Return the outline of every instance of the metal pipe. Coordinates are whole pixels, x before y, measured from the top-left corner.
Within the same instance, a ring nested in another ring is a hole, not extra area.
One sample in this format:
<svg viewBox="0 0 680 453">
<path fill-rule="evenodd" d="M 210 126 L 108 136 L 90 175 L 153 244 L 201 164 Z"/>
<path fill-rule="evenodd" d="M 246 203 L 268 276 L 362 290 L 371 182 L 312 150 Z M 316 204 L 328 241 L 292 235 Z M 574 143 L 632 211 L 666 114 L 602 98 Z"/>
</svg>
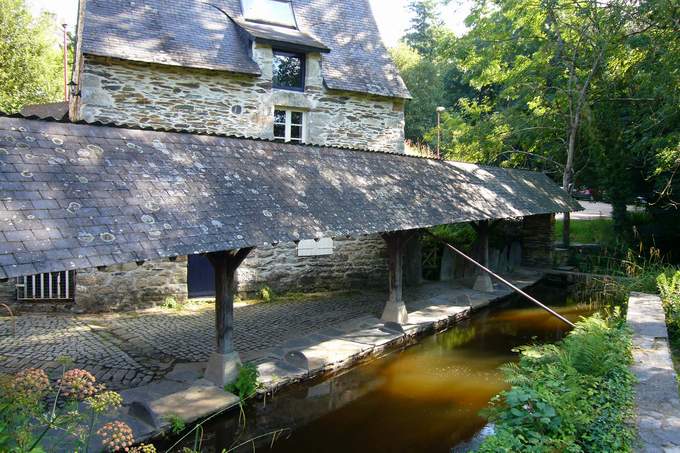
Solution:
<svg viewBox="0 0 680 453">
<path fill-rule="evenodd" d="M 459 255 L 506 285 L 546 311 L 559 319 L 571 327 L 575 327 L 575 324 L 570 321 L 566 318 L 542 303 L 519 288 L 479 263 L 455 247 L 429 232 L 428 233 L 429 235 L 449 248 Z"/>
<path fill-rule="evenodd" d="M 68 83 L 67 70 L 68 62 L 67 64 L 68 59 L 67 57 L 68 53 L 67 42 L 67 24 L 62 24 L 63 30 L 63 62 L 62 60 L 63 68 L 64 98 L 64 102 L 69 102 Z"/>
</svg>

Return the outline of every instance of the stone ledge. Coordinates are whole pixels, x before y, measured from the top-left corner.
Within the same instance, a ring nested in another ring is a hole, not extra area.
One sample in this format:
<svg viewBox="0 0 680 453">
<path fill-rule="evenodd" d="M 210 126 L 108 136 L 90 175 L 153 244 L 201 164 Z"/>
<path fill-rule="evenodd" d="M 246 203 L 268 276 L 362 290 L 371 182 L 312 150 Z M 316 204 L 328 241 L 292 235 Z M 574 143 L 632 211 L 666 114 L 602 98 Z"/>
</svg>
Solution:
<svg viewBox="0 0 680 453">
<path fill-rule="evenodd" d="M 671 358 L 664 312 L 661 300 L 658 296 L 641 293 L 631 293 L 628 305 L 627 322 L 633 331 L 633 364 L 631 368 L 638 381 L 636 386 L 637 424 L 640 443 L 638 451 L 647 453 L 658 452 L 680 452 L 680 398 L 676 373 Z"/>
</svg>

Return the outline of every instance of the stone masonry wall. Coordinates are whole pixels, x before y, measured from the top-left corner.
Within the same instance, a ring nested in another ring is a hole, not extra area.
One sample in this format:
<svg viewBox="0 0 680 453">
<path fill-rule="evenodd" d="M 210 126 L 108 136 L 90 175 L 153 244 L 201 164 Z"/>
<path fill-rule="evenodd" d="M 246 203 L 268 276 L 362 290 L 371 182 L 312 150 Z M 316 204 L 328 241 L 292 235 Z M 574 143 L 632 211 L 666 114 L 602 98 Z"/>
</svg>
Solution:
<svg viewBox="0 0 680 453">
<path fill-rule="evenodd" d="M 173 67 L 85 55 L 80 58 L 78 77 L 81 93 L 70 108 L 74 119 L 126 124 L 272 139 L 274 110 L 278 108 L 305 111 L 306 143 L 404 153 L 404 100 L 329 90 L 323 84 L 320 53 L 307 54 L 305 92 L 272 89 L 272 68 L 273 52 L 270 46 L 253 44 L 252 54 L 262 73 L 259 78 L 217 71 Z M 279 292 L 387 285 L 387 269 L 384 242 L 378 235 L 360 238 L 335 240 L 334 254 L 320 257 L 298 257 L 295 243 L 256 249 L 238 270 L 239 292 L 254 292 L 266 285 Z M 92 269 L 78 272 L 76 310 L 93 311 L 144 308 L 161 302 L 170 295 L 181 301 L 187 297 L 186 261 L 178 262 L 146 263 L 142 266 L 130 265 L 108 268 L 103 271 Z"/>
<path fill-rule="evenodd" d="M 14 305 L 16 301 L 15 279 L 9 279 L 4 282 L 0 282 L 0 303 L 6 304 L 10 306 Z M 0 316 L 5 315 L 4 310 L 0 309 Z"/>
<path fill-rule="evenodd" d="M 305 93 L 272 89 L 272 49 L 257 45 L 254 49 L 254 58 L 261 65 L 262 77 L 251 77 L 227 73 L 131 62 L 90 56 L 85 56 L 81 77 L 81 96 L 77 119 L 138 125 L 273 139 L 273 121 L 275 108 L 290 108 L 306 112 L 306 142 L 311 144 L 350 147 L 393 152 L 404 152 L 404 125 L 403 100 L 346 92 L 330 91 L 323 86 L 319 54 L 308 54 Z"/>
<path fill-rule="evenodd" d="M 525 217 L 522 224 L 522 264 L 531 267 L 552 267 L 553 262 L 552 257 L 554 246 L 554 230 L 555 218 L 554 214 L 542 214 Z"/>
<path fill-rule="evenodd" d="M 178 257 L 175 262 L 165 261 L 148 261 L 141 265 L 133 263 L 122 265 L 109 266 L 102 270 L 92 268 L 78 271 L 76 278 L 76 296 L 73 311 L 80 312 L 89 312 L 118 311 L 148 308 L 161 304 L 169 297 L 173 297 L 179 304 L 187 300 L 187 257 Z"/>
<path fill-rule="evenodd" d="M 238 272 L 239 292 L 250 293 L 257 291 L 266 285 L 276 292 L 327 290 L 346 288 L 381 287 L 387 285 L 387 261 L 384 241 L 379 235 L 372 235 L 367 237 L 334 240 L 334 251 L 332 255 L 309 257 L 297 257 L 297 245 L 291 242 L 271 247 L 255 249 L 239 268 Z"/>
</svg>

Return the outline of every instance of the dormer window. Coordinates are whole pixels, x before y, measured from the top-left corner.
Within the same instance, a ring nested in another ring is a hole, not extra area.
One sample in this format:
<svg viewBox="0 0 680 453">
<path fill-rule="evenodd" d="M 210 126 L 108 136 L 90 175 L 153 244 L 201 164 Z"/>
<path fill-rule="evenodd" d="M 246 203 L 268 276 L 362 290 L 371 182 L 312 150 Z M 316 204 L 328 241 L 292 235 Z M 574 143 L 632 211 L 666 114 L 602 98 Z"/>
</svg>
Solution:
<svg viewBox="0 0 680 453">
<path fill-rule="evenodd" d="M 273 88 L 298 91 L 304 91 L 305 69 L 305 55 L 296 53 L 274 50 L 273 59 Z"/>
<path fill-rule="evenodd" d="M 279 0 L 242 0 L 242 6 L 243 16 L 246 20 L 251 21 L 294 28 L 298 28 L 296 22 L 291 1 Z"/>
</svg>

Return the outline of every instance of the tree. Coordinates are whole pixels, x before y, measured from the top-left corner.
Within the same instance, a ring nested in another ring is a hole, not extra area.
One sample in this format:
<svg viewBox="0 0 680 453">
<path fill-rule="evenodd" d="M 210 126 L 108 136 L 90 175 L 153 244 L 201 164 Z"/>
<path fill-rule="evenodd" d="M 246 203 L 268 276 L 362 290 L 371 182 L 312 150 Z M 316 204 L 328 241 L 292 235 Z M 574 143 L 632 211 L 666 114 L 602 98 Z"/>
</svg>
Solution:
<svg viewBox="0 0 680 453">
<path fill-rule="evenodd" d="M 439 16 L 438 8 L 440 4 L 440 0 L 411 0 L 408 7 L 413 15 L 408 32 L 404 37 L 405 44 L 407 44 L 422 56 L 429 57 L 436 54 L 437 37 L 443 30 L 443 22 Z"/>
<path fill-rule="evenodd" d="M 435 110 L 443 101 L 445 93 L 441 75 L 436 63 L 430 59 L 422 57 L 418 52 L 404 43 L 400 43 L 397 47 L 390 49 L 391 55 L 396 64 L 405 83 L 410 91 L 412 98 L 405 106 L 405 138 L 418 143 L 422 142 L 427 132 L 435 126 Z"/>
<path fill-rule="evenodd" d="M 45 14 L 36 19 L 32 17 L 23 0 L 0 0 L 0 111 L 11 113 L 18 111 L 24 104 L 61 101 L 63 89 L 62 68 L 62 52 L 59 47 L 56 32 L 57 28 L 53 17 Z"/>
<path fill-rule="evenodd" d="M 570 192 L 575 186 L 579 172 L 588 172 L 593 158 L 601 151 L 592 119 L 593 107 L 605 94 L 598 85 L 608 60 L 625 41 L 636 3 L 631 0 L 610 0 L 603 4 L 595 0 L 546 0 L 531 2 L 517 0 L 489 1 L 480 0 L 467 20 L 471 30 L 461 41 L 464 48 L 462 66 L 468 75 L 471 85 L 483 94 L 480 98 L 461 102 L 460 112 L 451 121 L 454 126 L 475 121 L 465 134 L 450 130 L 451 155 L 459 158 L 472 151 L 495 163 L 547 167 L 561 173 L 561 183 Z M 565 244 L 569 237 L 569 215 L 565 219 Z M 482 151 L 478 148 L 490 144 L 492 148 Z"/>
</svg>

